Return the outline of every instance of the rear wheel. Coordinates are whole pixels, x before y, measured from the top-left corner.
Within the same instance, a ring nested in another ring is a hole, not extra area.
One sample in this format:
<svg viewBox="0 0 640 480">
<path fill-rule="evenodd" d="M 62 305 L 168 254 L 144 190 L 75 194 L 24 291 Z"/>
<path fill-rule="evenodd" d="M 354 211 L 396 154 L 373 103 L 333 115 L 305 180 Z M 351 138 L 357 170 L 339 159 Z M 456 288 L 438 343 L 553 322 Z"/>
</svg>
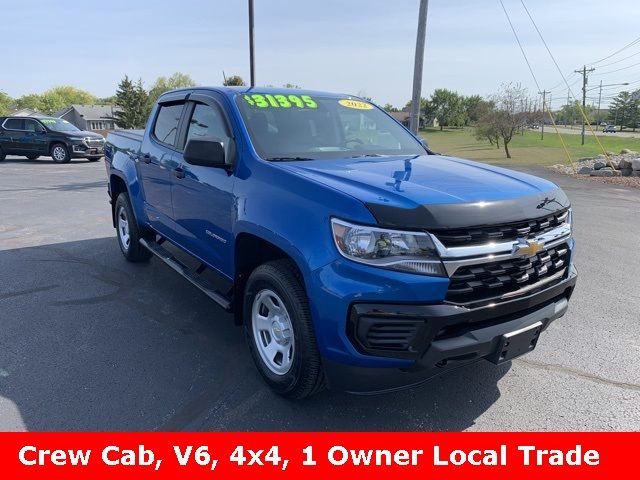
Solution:
<svg viewBox="0 0 640 480">
<path fill-rule="evenodd" d="M 1 146 L 0 148 L 0 161 L 4 161 L 6 157 L 6 155 L 3 149 L 2 148 Z"/>
<path fill-rule="evenodd" d="M 118 241 L 121 250 L 126 259 L 132 262 L 141 262 L 148 261 L 152 253 L 148 250 L 140 243 L 140 239 L 143 238 L 143 231 L 137 223 L 127 193 L 121 193 L 117 198 L 115 206 L 115 218 Z"/>
<path fill-rule="evenodd" d="M 99 156 L 95 157 L 89 157 L 87 158 L 89 162 L 95 162 L 99 161 L 102 157 L 103 156 Z"/>
<path fill-rule="evenodd" d="M 33 155 L 26 155 L 27 159 L 31 160 L 35 160 L 39 158 L 40 156 L 41 155 L 37 155 L 31 154 Z"/>
<path fill-rule="evenodd" d="M 64 144 L 59 143 L 52 145 L 51 149 L 50 154 L 55 163 L 68 163 L 70 160 L 70 156 L 67 148 Z"/>
<path fill-rule="evenodd" d="M 245 322 L 245 332 L 254 362 L 265 381 L 276 393 L 290 398 L 301 399 L 321 391 L 325 386 L 325 380 L 315 336 L 307 297 L 299 271 L 291 260 L 278 260 L 258 266 L 249 277 L 245 291 L 243 310 Z"/>
</svg>

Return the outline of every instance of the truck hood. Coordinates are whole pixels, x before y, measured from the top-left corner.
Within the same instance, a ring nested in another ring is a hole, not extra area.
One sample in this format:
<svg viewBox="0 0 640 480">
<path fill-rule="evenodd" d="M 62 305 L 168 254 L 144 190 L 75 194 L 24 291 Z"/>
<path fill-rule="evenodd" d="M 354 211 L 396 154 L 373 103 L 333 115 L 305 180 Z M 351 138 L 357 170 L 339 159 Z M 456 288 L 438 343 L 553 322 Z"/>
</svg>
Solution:
<svg viewBox="0 0 640 480">
<path fill-rule="evenodd" d="M 568 207 L 569 202 L 565 194 L 551 182 L 526 174 L 467 160 L 437 155 L 423 156 L 340 159 L 290 162 L 277 164 L 285 169 L 350 195 L 362 201 L 382 225 L 406 228 L 451 228 L 512 222 L 541 217 Z"/>
</svg>

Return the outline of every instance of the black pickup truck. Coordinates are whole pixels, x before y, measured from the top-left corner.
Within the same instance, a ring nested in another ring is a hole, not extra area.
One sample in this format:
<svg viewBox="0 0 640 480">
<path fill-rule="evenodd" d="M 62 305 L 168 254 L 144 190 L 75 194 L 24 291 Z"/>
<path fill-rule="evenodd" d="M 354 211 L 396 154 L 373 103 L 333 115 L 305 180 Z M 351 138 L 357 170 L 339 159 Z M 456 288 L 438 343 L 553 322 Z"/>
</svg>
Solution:
<svg viewBox="0 0 640 480">
<path fill-rule="evenodd" d="M 96 161 L 103 157 L 105 140 L 101 135 L 93 132 L 83 131 L 66 121 L 59 118 L 47 117 L 0 117 L 0 162 L 8 155 L 24 156 L 33 160 L 41 156 L 50 156 L 57 163 L 67 163 L 73 158 L 85 158 L 91 161 Z"/>
</svg>

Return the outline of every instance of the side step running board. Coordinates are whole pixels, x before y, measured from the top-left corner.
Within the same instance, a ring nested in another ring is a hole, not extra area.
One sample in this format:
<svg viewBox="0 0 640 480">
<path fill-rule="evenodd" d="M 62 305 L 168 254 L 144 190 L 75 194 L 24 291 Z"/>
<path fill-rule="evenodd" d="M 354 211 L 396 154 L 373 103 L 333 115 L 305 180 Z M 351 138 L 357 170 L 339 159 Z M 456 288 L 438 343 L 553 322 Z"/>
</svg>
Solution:
<svg viewBox="0 0 640 480">
<path fill-rule="evenodd" d="M 186 266 L 167 250 L 158 243 L 152 240 L 140 239 L 140 243 L 151 252 L 160 259 L 190 282 L 223 308 L 228 311 L 231 309 L 231 300 L 220 292 L 216 291 L 212 284 L 206 279 L 202 277 L 197 273 Z"/>
</svg>

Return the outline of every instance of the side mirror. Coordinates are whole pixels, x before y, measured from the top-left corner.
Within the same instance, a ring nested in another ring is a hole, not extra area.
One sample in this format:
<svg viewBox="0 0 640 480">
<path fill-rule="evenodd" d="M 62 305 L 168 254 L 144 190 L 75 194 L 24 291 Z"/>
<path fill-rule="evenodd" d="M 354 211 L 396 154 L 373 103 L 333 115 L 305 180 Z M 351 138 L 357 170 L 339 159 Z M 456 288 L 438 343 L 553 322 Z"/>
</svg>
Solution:
<svg viewBox="0 0 640 480">
<path fill-rule="evenodd" d="M 222 141 L 218 139 L 190 139 L 187 143 L 183 155 L 184 159 L 188 164 L 210 167 L 225 168 L 231 166 L 225 162 L 225 153 Z"/>
<path fill-rule="evenodd" d="M 420 141 L 423 147 L 428 151 L 430 150 L 428 143 L 424 138 L 421 138 Z"/>
</svg>

